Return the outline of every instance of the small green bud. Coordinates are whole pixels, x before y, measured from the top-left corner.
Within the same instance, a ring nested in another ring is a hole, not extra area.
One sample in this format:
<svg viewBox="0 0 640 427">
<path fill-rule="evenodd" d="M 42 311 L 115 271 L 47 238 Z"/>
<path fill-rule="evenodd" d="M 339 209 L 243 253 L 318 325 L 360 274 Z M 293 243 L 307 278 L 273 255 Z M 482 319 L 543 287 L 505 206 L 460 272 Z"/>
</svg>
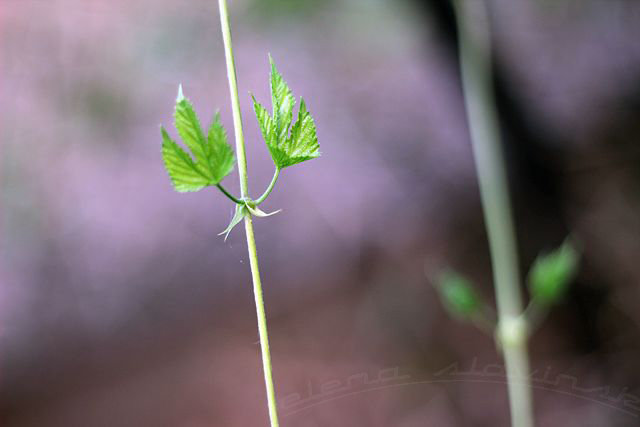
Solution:
<svg viewBox="0 0 640 427">
<path fill-rule="evenodd" d="M 572 245 L 568 239 L 561 247 L 547 254 L 541 255 L 537 258 L 530 270 L 528 277 L 528 285 L 531 296 L 539 302 L 543 304 L 550 305 L 559 301 L 565 294 L 569 284 L 576 274 L 578 270 L 579 260 L 579 255 L 576 249 Z"/>
<path fill-rule="evenodd" d="M 467 279 L 455 272 L 449 270 L 442 273 L 437 281 L 436 286 L 445 307 L 453 316 L 463 320 L 470 320 L 481 308 L 481 302 L 471 284 Z"/>
</svg>

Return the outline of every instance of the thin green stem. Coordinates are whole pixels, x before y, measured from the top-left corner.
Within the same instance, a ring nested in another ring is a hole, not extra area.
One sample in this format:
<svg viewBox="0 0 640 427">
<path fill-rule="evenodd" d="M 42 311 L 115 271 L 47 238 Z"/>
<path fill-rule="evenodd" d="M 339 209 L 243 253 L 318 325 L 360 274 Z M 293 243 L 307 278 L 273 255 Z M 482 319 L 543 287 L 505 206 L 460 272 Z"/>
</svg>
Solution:
<svg viewBox="0 0 640 427">
<path fill-rule="evenodd" d="M 510 206 L 504 162 L 500 147 L 499 127 L 492 88 L 491 70 L 490 37 L 488 29 L 488 15 L 482 0 L 454 0 L 459 36 L 459 53 L 464 96 L 469 123 L 473 151 L 477 172 L 483 209 L 490 248 L 498 312 L 498 333 L 506 366 L 512 426 L 517 427 L 533 427 L 533 420 L 531 390 L 527 349 L 526 325 L 521 316 L 522 306 L 514 227 Z"/>
<path fill-rule="evenodd" d="M 246 155 L 242 122 L 238 93 L 235 65 L 231 38 L 231 34 L 227 4 L 225 0 L 218 0 L 219 6 L 220 19 L 225 50 L 225 56 L 232 109 L 235 135 L 237 161 L 240 180 L 241 194 L 242 199 L 249 197 L 248 190 L 248 180 Z"/>
<path fill-rule="evenodd" d="M 266 388 L 270 421 L 272 427 L 279 426 L 269 347 L 265 309 L 254 234 L 251 215 L 247 215 L 244 220 L 253 284 L 256 309 L 265 383 Z M 241 197 L 245 199 L 249 198 L 248 187 L 247 165 L 241 115 L 240 111 L 236 77 L 227 5 L 226 0 L 219 0 L 220 19 L 225 49 L 225 55 L 233 113 L 236 142 L 236 150 L 241 190 Z"/>
<path fill-rule="evenodd" d="M 269 185 L 265 191 L 259 198 L 255 200 L 255 205 L 260 205 L 269 195 L 273 189 L 277 180 L 279 176 L 280 170 L 280 168 L 276 167 L 273 177 Z"/>
<path fill-rule="evenodd" d="M 258 322 L 258 326 L 262 357 L 265 382 L 268 399 L 268 405 L 269 415 L 272 427 L 277 427 L 279 426 L 272 370 L 267 327 L 262 288 L 259 270 L 256 246 L 251 215 L 245 216 L 245 227 L 252 274 L 254 295 Z"/>
<path fill-rule="evenodd" d="M 235 203 L 237 204 L 241 204 L 244 203 L 235 197 L 224 188 L 221 184 L 217 184 L 216 187 L 227 197 Z"/>
</svg>

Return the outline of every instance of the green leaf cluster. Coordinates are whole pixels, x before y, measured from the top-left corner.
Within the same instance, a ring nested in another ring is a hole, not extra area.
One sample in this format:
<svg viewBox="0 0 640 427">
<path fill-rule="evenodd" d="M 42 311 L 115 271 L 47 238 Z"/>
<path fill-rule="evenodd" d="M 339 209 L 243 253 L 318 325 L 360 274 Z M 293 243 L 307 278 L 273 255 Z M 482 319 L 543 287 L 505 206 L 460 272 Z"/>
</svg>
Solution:
<svg viewBox="0 0 640 427">
<path fill-rule="evenodd" d="M 319 147 L 314 120 L 308 111 L 303 98 L 300 98 L 300 105 L 296 121 L 293 124 L 293 112 L 295 101 L 293 94 L 281 75 L 277 70 L 273 59 L 269 56 L 271 68 L 270 82 L 272 103 L 272 113 L 270 114 L 252 95 L 254 108 L 261 131 L 275 165 L 279 170 L 320 156 Z"/>
<path fill-rule="evenodd" d="M 179 192 L 190 192 L 197 191 L 205 187 L 216 185 L 233 170 L 235 160 L 233 151 L 227 140 L 226 132 L 220 121 L 219 113 L 215 115 L 206 135 L 202 130 L 199 119 L 190 101 L 184 95 L 180 86 L 176 103 L 174 116 L 175 126 L 181 139 L 191 152 L 193 157 L 171 138 L 165 128 L 161 127 L 162 139 L 162 153 L 164 164 L 175 190 Z"/>
<path fill-rule="evenodd" d="M 566 293 L 569 284 L 576 274 L 578 270 L 579 262 L 579 253 L 568 239 L 562 246 L 551 252 L 538 257 L 530 270 L 528 277 L 528 284 L 530 293 L 535 300 L 544 305 L 549 305 L 558 302 Z"/>
<path fill-rule="evenodd" d="M 260 217 L 270 216 L 278 212 L 266 213 L 257 207 L 268 197 L 276 182 L 281 169 L 320 156 L 315 124 L 301 97 L 296 122 L 292 121 L 295 100 L 291 91 L 278 71 L 271 57 L 269 57 L 271 68 L 270 83 L 273 110 L 271 114 L 252 96 L 254 107 L 262 133 L 276 168 L 272 181 L 263 195 L 254 200 L 245 195 L 241 200 L 228 193 L 220 183 L 234 169 L 235 157 L 217 113 L 206 134 L 201 127 L 199 119 L 190 101 L 184 97 L 181 86 L 177 97 L 174 116 L 176 128 L 181 140 L 189 150 L 190 154 L 181 146 L 171 138 L 165 128 L 161 126 L 163 161 L 174 188 L 179 192 L 193 192 L 209 186 L 215 186 L 230 199 L 236 203 L 235 213 L 229 225 L 222 233 L 226 238 L 231 230 L 245 217 L 250 215 Z"/>
</svg>

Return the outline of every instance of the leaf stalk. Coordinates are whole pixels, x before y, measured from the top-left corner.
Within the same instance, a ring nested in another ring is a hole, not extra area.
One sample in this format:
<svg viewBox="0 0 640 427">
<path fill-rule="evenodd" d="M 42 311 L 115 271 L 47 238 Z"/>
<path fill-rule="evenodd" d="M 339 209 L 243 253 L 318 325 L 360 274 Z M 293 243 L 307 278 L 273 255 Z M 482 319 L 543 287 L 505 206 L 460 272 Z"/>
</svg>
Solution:
<svg viewBox="0 0 640 427">
<path fill-rule="evenodd" d="M 255 200 L 255 204 L 258 205 L 265 201 L 273 189 L 277 181 L 281 169 L 277 167 L 276 166 L 274 174 L 271 181 L 269 185 L 265 191 L 259 198 Z"/>
<path fill-rule="evenodd" d="M 235 197 L 226 190 L 221 184 L 217 184 L 216 186 L 224 195 L 235 203 L 238 204 L 242 204 L 243 202 Z"/>
</svg>

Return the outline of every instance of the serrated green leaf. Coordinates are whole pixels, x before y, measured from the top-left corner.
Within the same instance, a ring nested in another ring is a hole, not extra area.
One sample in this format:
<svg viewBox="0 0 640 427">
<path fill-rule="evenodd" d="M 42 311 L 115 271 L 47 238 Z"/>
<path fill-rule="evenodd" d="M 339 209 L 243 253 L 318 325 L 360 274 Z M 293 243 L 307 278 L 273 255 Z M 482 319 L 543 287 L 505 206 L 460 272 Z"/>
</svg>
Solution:
<svg viewBox="0 0 640 427">
<path fill-rule="evenodd" d="M 316 131 L 315 123 L 312 117 L 306 108 L 306 105 L 303 98 L 301 97 L 299 114 L 296 123 L 292 126 L 291 136 L 288 142 L 288 153 L 290 158 L 288 166 L 312 159 L 320 156 L 319 147 Z"/>
<path fill-rule="evenodd" d="M 259 104 L 253 95 L 252 95 L 254 110 L 264 139 L 266 143 L 268 148 L 271 150 L 272 147 L 277 147 L 278 142 L 276 129 L 275 124 L 268 112 L 260 103 Z"/>
<path fill-rule="evenodd" d="M 236 204 L 235 209 L 235 213 L 226 229 L 217 235 L 225 235 L 224 240 L 226 241 L 229 234 L 235 226 L 241 222 L 246 215 L 249 215 L 247 208 L 244 204 Z"/>
<path fill-rule="evenodd" d="M 188 192 L 197 191 L 211 184 L 209 178 L 201 173 L 194 163 L 190 156 L 174 141 L 170 137 L 162 126 L 161 131 L 163 140 L 162 147 L 162 154 L 165 167 L 169 175 L 175 190 L 179 192 Z"/>
<path fill-rule="evenodd" d="M 213 177 L 214 183 L 219 183 L 226 176 L 231 173 L 234 167 L 235 157 L 231 146 L 228 144 L 226 132 L 221 123 L 219 114 L 217 112 L 209 129 L 207 140 L 208 146 L 210 151 L 209 162 L 210 171 Z"/>
<path fill-rule="evenodd" d="M 269 56 L 271 67 L 270 87 L 271 85 L 273 113 L 270 117 L 266 109 L 253 98 L 255 111 L 262 133 L 275 165 L 280 169 L 320 156 L 314 120 L 307 110 L 303 99 L 301 98 L 297 120 L 292 127 L 294 99 L 290 89 L 276 68 L 273 60 Z"/>
<path fill-rule="evenodd" d="M 190 101 L 180 93 L 177 100 L 174 114 L 175 126 L 181 139 L 194 155 L 196 167 L 205 175 L 213 179 L 209 166 L 209 161 L 211 153 L 204 135 L 198 118 Z"/>
<path fill-rule="evenodd" d="M 478 313 L 482 306 L 481 302 L 470 282 L 464 277 L 453 271 L 445 271 L 439 278 L 437 284 L 437 288 L 443 304 L 448 311 L 454 316 L 461 319 L 468 320 Z"/>
<path fill-rule="evenodd" d="M 549 305 L 559 301 L 565 294 L 569 284 L 576 274 L 578 270 L 579 260 L 579 255 L 576 249 L 572 246 L 571 242 L 567 240 L 561 247 L 547 254 L 538 257 L 531 268 L 528 277 L 528 284 L 531 295 L 540 303 Z"/>
<path fill-rule="evenodd" d="M 293 109 L 295 100 L 291 91 L 281 75 L 277 70 L 274 61 L 269 54 L 269 59 L 271 67 L 270 80 L 270 84 L 272 100 L 273 114 L 273 121 L 275 125 L 275 130 L 278 141 L 286 140 L 293 117 Z"/>
<path fill-rule="evenodd" d="M 227 141 L 226 133 L 222 125 L 218 113 L 214 118 L 206 138 L 203 132 L 198 118 L 190 101 L 184 95 L 180 85 L 177 98 L 174 115 L 176 128 L 182 140 L 194 156 L 195 160 L 169 137 L 165 129 L 162 129 L 163 139 L 163 156 L 167 170 L 177 191 L 196 191 L 204 187 L 218 184 L 227 175 L 233 170 L 234 162 L 234 156 L 233 151 Z"/>
</svg>

